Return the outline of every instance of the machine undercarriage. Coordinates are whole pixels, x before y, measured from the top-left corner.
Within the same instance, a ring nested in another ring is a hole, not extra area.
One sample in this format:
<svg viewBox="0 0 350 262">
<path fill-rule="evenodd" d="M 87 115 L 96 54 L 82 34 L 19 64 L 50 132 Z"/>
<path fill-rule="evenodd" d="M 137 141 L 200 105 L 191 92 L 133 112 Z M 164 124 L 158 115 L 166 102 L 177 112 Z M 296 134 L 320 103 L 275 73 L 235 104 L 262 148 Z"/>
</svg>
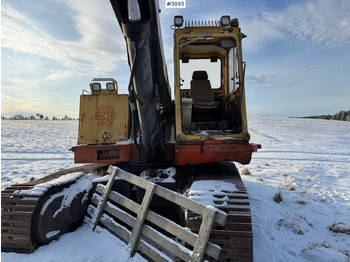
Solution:
<svg viewBox="0 0 350 262">
<path fill-rule="evenodd" d="M 107 164 L 94 164 L 66 170 L 52 174 L 36 181 L 12 186 L 2 191 L 2 251 L 7 252 L 32 253 L 36 248 L 49 243 L 63 234 L 73 230 L 82 224 L 96 184 L 99 179 L 94 176 L 87 178 L 85 174 L 93 172 L 105 175 Z M 164 164 L 124 163 L 117 165 L 122 169 L 167 188 L 183 194 L 191 199 L 199 202 L 203 199 L 210 202 L 205 204 L 210 204 L 227 213 L 228 215 L 226 226 L 214 225 L 211 232 L 209 240 L 222 248 L 220 261 L 253 261 L 253 243 L 251 219 L 248 194 L 237 170 L 233 163 L 225 162 L 218 163 L 178 168 L 176 172 L 172 171 L 174 180 L 169 180 L 169 173 L 163 171 L 170 169 L 175 170 L 175 167 Z M 194 233 L 198 233 L 201 220 L 196 213 L 177 209 L 165 202 L 152 203 L 150 209 L 162 214 L 169 219 L 181 224 L 185 228 L 191 229 Z M 123 183 L 115 182 L 114 189 L 138 203 L 142 200 L 142 193 Z M 83 181 L 86 186 L 86 191 L 76 191 L 74 187 L 79 185 Z M 226 187 L 218 191 L 217 187 L 224 182 Z"/>
</svg>

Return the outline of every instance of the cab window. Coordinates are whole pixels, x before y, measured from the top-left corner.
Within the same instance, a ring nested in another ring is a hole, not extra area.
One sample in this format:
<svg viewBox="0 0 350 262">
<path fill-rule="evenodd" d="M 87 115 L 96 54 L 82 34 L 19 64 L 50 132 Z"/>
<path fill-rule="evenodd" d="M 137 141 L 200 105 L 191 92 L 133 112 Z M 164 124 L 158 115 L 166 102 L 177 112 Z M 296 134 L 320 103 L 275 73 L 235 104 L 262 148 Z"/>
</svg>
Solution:
<svg viewBox="0 0 350 262">
<path fill-rule="evenodd" d="M 186 58 L 182 59 L 181 58 L 180 67 L 181 89 L 190 89 L 190 83 L 192 79 L 192 75 L 194 71 L 206 71 L 208 75 L 208 80 L 210 80 L 211 86 L 213 89 L 217 89 L 221 87 L 221 60 L 217 58 L 211 58 L 191 59 Z"/>
</svg>

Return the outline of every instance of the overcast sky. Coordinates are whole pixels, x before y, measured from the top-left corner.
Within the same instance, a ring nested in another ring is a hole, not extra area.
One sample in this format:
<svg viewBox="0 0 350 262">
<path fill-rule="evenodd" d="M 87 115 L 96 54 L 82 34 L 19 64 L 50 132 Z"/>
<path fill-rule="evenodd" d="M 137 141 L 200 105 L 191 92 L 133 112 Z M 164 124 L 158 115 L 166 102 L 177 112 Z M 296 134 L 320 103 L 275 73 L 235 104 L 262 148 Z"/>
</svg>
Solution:
<svg viewBox="0 0 350 262">
<path fill-rule="evenodd" d="M 252 0 L 248 1 L 228 0 L 187 0 L 185 9 L 165 9 L 165 0 L 160 0 L 162 33 L 170 81 L 173 86 L 172 43 L 172 29 L 173 15 L 182 14 L 185 20 L 218 20 L 222 14 L 239 18 L 241 29 L 248 37 L 243 40 L 243 55 L 247 65 L 246 76 L 247 108 L 249 116 L 303 116 L 335 113 L 341 110 L 350 110 L 350 0 Z M 79 97 L 83 89 L 89 89 L 88 85 L 93 77 L 114 77 L 118 82 L 120 92 L 126 93 L 130 70 L 127 63 L 125 43 L 109 1 L 105 0 L 1 0 L 1 115 L 13 115 L 17 113 L 28 115 L 39 113 L 49 116 L 62 117 L 66 114 L 72 117 L 77 117 L 79 113 Z"/>
</svg>

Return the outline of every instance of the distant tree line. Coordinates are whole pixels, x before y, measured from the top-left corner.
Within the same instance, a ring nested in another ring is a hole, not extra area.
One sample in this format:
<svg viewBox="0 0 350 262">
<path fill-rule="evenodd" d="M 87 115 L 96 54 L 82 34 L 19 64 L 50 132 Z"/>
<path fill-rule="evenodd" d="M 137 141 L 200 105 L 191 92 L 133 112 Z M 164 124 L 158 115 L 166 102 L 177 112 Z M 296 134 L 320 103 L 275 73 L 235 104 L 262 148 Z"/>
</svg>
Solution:
<svg viewBox="0 0 350 262">
<path fill-rule="evenodd" d="M 306 118 L 319 119 L 336 120 L 346 121 L 350 121 L 350 111 L 341 111 L 333 115 L 327 115 L 313 116 L 303 117 Z"/>
<path fill-rule="evenodd" d="M 37 113 L 34 117 L 34 115 L 27 117 L 20 114 L 17 114 L 13 116 L 7 117 L 9 116 L 1 116 L 2 119 L 14 120 L 77 120 L 74 118 L 70 117 L 67 115 L 66 115 L 62 118 L 61 119 L 54 116 L 50 119 L 49 118 L 48 116 L 44 116 L 43 114 Z"/>
</svg>

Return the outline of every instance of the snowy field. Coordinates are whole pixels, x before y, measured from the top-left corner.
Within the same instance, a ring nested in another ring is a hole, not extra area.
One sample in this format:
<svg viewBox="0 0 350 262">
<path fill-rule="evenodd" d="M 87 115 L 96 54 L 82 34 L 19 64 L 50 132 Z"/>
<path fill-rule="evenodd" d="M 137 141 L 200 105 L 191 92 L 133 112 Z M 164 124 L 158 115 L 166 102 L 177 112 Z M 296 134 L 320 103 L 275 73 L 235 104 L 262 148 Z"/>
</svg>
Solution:
<svg viewBox="0 0 350 262">
<path fill-rule="evenodd" d="M 250 195 L 252 212 L 254 241 L 254 261 L 350 261 L 350 122 L 301 119 L 263 118 L 249 118 L 249 127 L 253 143 L 260 143 L 263 147 L 258 153 L 254 153 L 252 163 L 247 166 L 237 165 L 240 172 L 246 173 L 246 167 L 251 173 L 242 177 Z M 73 155 L 69 150 L 77 141 L 78 121 L 15 121 L 3 120 L 1 127 L 1 160 L 1 189 L 11 184 L 23 182 L 33 177 L 39 178 L 60 169 L 74 166 Z M 1 259 L 6 262 L 18 261 L 116 261 L 120 262 L 145 261 L 139 255 L 129 259 L 125 244 L 100 227 L 93 233 L 87 224 L 74 232 L 66 234 L 48 245 L 40 248 L 34 253 L 28 255 L 9 253 L 1 253 Z M 282 199 L 278 204 L 274 198 L 278 192 Z"/>
<path fill-rule="evenodd" d="M 77 143 L 78 121 L 67 121 L 13 120 L 2 120 L 1 125 L 1 189 L 15 183 L 27 182 L 32 177 L 39 178 L 64 168 L 74 166 L 74 154 L 68 150 Z"/>
</svg>

